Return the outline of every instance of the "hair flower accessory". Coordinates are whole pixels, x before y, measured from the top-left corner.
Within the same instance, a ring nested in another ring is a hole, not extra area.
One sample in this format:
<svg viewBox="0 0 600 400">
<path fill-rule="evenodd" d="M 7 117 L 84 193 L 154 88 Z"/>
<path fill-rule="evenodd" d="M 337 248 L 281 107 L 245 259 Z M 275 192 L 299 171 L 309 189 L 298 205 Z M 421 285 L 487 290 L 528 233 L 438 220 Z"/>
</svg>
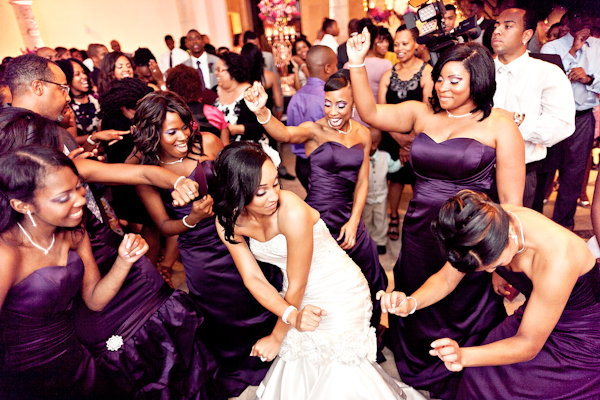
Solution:
<svg viewBox="0 0 600 400">
<path fill-rule="evenodd" d="M 112 335 L 106 342 L 106 348 L 110 351 L 117 351 L 122 347 L 124 343 L 123 338 L 119 335 Z"/>
</svg>

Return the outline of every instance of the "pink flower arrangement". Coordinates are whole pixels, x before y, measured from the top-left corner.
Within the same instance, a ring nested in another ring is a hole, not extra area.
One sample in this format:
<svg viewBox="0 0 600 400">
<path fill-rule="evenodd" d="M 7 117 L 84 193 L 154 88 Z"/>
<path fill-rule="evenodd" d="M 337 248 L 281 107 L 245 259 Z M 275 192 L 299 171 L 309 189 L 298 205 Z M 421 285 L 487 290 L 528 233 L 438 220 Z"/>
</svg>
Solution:
<svg viewBox="0 0 600 400">
<path fill-rule="evenodd" d="M 389 19 L 392 14 L 392 10 L 386 10 L 382 11 L 377 7 L 368 10 L 368 16 L 373 20 L 378 23 L 383 23 L 388 22 Z"/>
<path fill-rule="evenodd" d="M 287 20 L 294 16 L 298 16 L 300 14 L 296 6 L 296 0 L 261 0 L 258 5 L 259 11 L 259 19 L 273 23 L 283 19 Z"/>
</svg>

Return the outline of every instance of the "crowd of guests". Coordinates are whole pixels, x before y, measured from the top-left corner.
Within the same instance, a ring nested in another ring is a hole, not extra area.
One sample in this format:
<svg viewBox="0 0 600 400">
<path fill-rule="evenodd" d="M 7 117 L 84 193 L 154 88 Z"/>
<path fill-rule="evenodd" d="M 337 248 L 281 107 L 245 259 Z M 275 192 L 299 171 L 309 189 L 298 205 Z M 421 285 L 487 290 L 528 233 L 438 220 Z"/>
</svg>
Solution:
<svg viewBox="0 0 600 400">
<path fill-rule="evenodd" d="M 585 193 L 592 161 L 600 87 L 600 17 L 593 10 L 577 7 L 541 15 L 515 1 L 499 1 L 494 20 L 485 18 L 482 1 L 470 0 L 445 9 L 443 30 L 449 35 L 457 23 L 457 11 L 476 20 L 479 27 L 440 52 L 418 44 L 419 30 L 402 25 L 392 32 L 367 18 L 348 23 L 349 40 L 338 44 L 338 22 L 325 17 L 318 40 L 311 45 L 303 36 L 294 41 L 289 65 L 278 65 L 254 32 L 247 31 L 235 47 L 214 49 L 207 36 L 192 28 L 177 48 L 171 35 L 164 36 L 167 51 L 157 59 L 147 47 L 126 54 L 115 39 L 109 45 L 90 44 L 86 50 L 42 47 L 33 54 L 5 58 L 0 66 L 0 198 L 4 210 L 0 222 L 0 398 L 149 398 L 224 399 L 238 396 L 249 386 L 256 386 L 259 399 L 344 398 L 423 399 L 422 390 L 439 399 L 521 398 L 538 399 L 586 399 L 600 396 L 600 267 L 583 241 L 573 232 L 576 207 L 590 205 Z M 308 194 L 304 199 L 281 188 L 280 179 L 296 178 L 283 168 L 279 151 L 281 143 L 291 143 L 298 179 Z M 391 292 L 379 256 L 401 237 L 401 251 L 393 271 L 394 286 Z M 392 351 L 401 381 L 390 378 L 379 366 L 385 345 Z M 171 272 L 178 259 L 183 264 L 188 292 L 172 288 Z M 502 300 L 517 290 L 528 300 L 508 318 Z M 558 192 L 552 220 L 542 215 L 543 205 L 554 185 L 558 170 Z M 279 78 L 290 74 L 296 93 L 285 103 Z M 412 185 L 412 198 L 401 224 L 399 206 L 405 185 Z M 389 328 L 380 325 L 381 313 L 389 313 Z M 561 20 L 552 26 L 543 22 L 547 17 Z"/>
</svg>

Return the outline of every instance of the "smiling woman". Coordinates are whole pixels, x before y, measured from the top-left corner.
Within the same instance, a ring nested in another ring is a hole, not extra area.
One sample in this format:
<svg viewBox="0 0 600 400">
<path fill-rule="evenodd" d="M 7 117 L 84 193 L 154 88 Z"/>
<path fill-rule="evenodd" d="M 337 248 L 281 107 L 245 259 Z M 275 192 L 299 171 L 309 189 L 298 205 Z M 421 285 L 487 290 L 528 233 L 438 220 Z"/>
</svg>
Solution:
<svg viewBox="0 0 600 400">
<path fill-rule="evenodd" d="M 115 51 L 109 53 L 103 58 L 100 70 L 100 74 L 98 80 L 98 92 L 101 96 L 107 88 L 110 82 L 114 80 L 119 80 L 125 78 L 130 78 L 134 77 L 134 73 L 131 60 L 123 53 Z"/>
<path fill-rule="evenodd" d="M 489 192 L 495 176 L 500 202 L 521 205 L 525 174 L 523 139 L 515 124 L 492 110 L 492 100 L 495 89 L 494 66 L 491 55 L 484 47 L 477 44 L 456 45 L 447 51 L 433 69 L 432 76 L 435 86 L 431 108 L 422 102 L 408 101 L 398 104 L 377 104 L 370 93 L 365 71 L 360 66 L 367 52 L 368 31 L 348 40 L 348 54 L 351 63 L 359 67 L 351 68 L 352 87 L 358 111 L 362 119 L 373 126 L 386 131 L 417 132 L 410 150 L 410 161 L 416 175 L 413 196 L 403 222 L 402 233 L 402 251 L 394 272 L 396 289 L 411 294 L 447 263 L 446 255 L 442 253 L 430 227 L 444 201 L 463 188 Z M 431 391 L 436 397 L 455 398 L 460 376 L 443 369 L 440 360 L 433 359 L 427 352 L 430 343 L 437 338 L 441 329 L 462 343 L 477 344 L 483 340 L 486 333 L 501 321 L 505 314 L 500 297 L 493 295 L 490 275 L 480 272 L 466 277 L 451 295 L 441 301 L 406 318 L 390 318 L 390 343 L 400 374 L 407 383 Z"/>
</svg>

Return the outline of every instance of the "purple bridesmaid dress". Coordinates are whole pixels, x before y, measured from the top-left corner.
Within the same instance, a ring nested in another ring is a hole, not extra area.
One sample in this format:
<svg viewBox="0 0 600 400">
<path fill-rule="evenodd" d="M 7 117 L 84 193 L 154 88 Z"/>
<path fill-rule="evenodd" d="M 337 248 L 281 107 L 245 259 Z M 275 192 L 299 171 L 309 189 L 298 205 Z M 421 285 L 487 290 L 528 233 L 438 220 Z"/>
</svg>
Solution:
<svg viewBox="0 0 600 400">
<path fill-rule="evenodd" d="M 98 380 L 96 391 L 100 397 L 113 399 L 130 398 L 224 399 L 225 397 L 214 383 L 218 368 L 217 362 L 211 351 L 202 342 L 200 332 L 203 328 L 203 314 L 186 293 L 169 288 L 147 257 L 142 257 L 133 265 L 120 290 L 101 312 L 90 311 L 81 301 L 76 309 L 76 332 L 79 339 L 94 355 L 96 363 L 107 379 Z M 86 216 L 86 225 L 92 245 L 92 250 L 102 276 L 109 272 L 118 254 L 117 249 L 122 239 L 88 212 Z M 107 340 L 114 335 L 122 336 L 123 344 L 117 351 L 107 349 Z"/>
<path fill-rule="evenodd" d="M 395 289 L 410 294 L 420 287 L 429 277 L 439 271 L 446 261 L 438 243 L 431 230 L 431 222 L 437 216 L 442 205 L 448 198 L 465 188 L 487 193 L 492 185 L 496 150 L 470 138 L 455 138 L 437 143 L 425 133 L 419 133 L 411 146 L 410 160 L 417 177 L 413 195 L 403 222 L 401 251 L 398 263 L 394 266 Z M 394 354 L 399 373 L 403 381 L 414 387 L 431 391 L 435 396 L 444 399 L 454 399 L 461 374 L 448 371 L 439 358 L 429 355 L 430 344 L 435 339 L 449 337 L 457 341 L 460 345 L 469 346 L 480 344 L 491 329 L 499 324 L 506 316 L 501 297 L 494 294 L 491 282 L 491 273 L 481 272 L 465 276 L 454 291 L 443 300 L 403 318 L 390 315 L 390 347 Z"/>
<path fill-rule="evenodd" d="M 84 269 L 83 263 L 76 252 L 70 250 L 66 266 L 49 266 L 36 270 L 9 290 L 0 311 L 0 398 L 5 399 L 41 398 L 48 399 L 78 399 L 90 394 L 95 378 L 95 366 L 92 355 L 75 339 L 72 307 L 73 301 L 81 287 Z"/>
<path fill-rule="evenodd" d="M 341 227 L 350 219 L 354 198 L 354 193 L 359 170 L 363 161 L 364 153 L 361 145 L 357 144 L 349 148 L 338 142 L 325 142 L 315 149 L 309 156 L 311 167 L 309 191 L 305 200 L 307 204 L 319 211 L 321 219 L 325 222 L 332 236 L 337 240 Z M 380 320 L 381 310 L 379 302 L 375 300 L 375 295 L 378 291 L 387 289 L 387 279 L 384 271 L 379 261 L 376 244 L 369 235 L 361 218 L 356 234 L 356 243 L 353 248 L 345 251 L 361 269 L 369 285 L 373 306 L 371 325 L 377 328 Z"/>
<path fill-rule="evenodd" d="M 597 263 L 593 269 L 578 278 L 560 318 L 539 354 L 533 360 L 515 364 L 491 367 L 478 367 L 466 368 L 457 398 L 468 400 L 473 399 L 535 399 L 556 400 L 560 399 L 579 400 L 600 399 L 600 268 Z M 519 328 L 527 302 L 497 327 L 493 329 L 485 340 L 484 344 L 514 336 Z M 528 298 L 532 291 L 532 284 L 525 274 L 512 272 L 501 266 L 496 271 Z"/>
<path fill-rule="evenodd" d="M 217 382 L 230 398 L 239 396 L 248 385 L 259 385 L 272 363 L 261 362 L 259 358 L 249 356 L 252 346 L 260 339 L 270 334 L 277 321 L 277 317 L 260 305 L 246 288 L 226 246 L 220 239 L 216 230 L 215 217 L 201 220 L 195 228 L 180 234 L 178 238 L 178 246 L 190 294 L 204 315 L 204 321 L 201 333 L 203 341 L 214 353 L 220 364 Z M 161 196 L 170 217 L 179 220 L 191 212 L 191 204 L 184 207 L 173 208 L 170 191 L 161 190 Z M 189 178 L 206 184 L 210 188 L 213 178 L 211 161 L 204 161 L 198 165 Z M 276 288 L 281 289 L 282 277 L 279 269 L 269 264 L 259 263 L 266 277 Z"/>
</svg>

